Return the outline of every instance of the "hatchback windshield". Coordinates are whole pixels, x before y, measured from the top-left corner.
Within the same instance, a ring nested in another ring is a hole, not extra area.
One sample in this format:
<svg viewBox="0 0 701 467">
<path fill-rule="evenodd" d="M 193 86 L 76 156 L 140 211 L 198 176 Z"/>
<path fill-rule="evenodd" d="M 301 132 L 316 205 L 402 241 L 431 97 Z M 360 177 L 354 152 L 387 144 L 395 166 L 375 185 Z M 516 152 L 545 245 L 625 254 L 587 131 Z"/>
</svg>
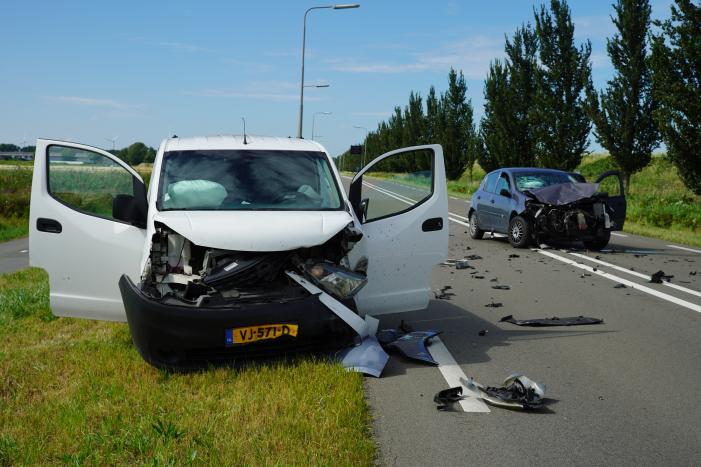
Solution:
<svg viewBox="0 0 701 467">
<path fill-rule="evenodd" d="M 326 156 L 323 152 L 267 150 L 207 150 L 203 151 L 172 151 L 164 153 L 157 205 L 159 210 L 336 210 L 341 208 L 341 197 Z"/>
<path fill-rule="evenodd" d="M 563 183 L 576 182 L 580 182 L 583 180 L 579 180 L 569 174 L 560 172 L 516 172 L 514 175 L 516 187 L 519 191 L 530 190 Z"/>
</svg>

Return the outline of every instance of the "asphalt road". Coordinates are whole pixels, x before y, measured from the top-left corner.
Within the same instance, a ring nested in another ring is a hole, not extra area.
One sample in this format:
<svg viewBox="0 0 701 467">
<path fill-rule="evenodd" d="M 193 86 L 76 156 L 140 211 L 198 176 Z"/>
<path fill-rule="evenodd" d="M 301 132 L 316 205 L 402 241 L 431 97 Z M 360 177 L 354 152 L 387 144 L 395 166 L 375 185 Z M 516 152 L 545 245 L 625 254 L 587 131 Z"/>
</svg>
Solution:
<svg viewBox="0 0 701 467">
<path fill-rule="evenodd" d="M 454 294 L 449 300 L 432 300 L 427 310 L 382 316 L 380 328 L 395 326 L 403 319 L 417 330 L 434 329 L 442 331 L 441 339 L 460 371 L 486 385 L 498 385 L 515 370 L 547 385 L 548 409 L 538 413 L 524 413 L 491 407 L 489 413 L 438 412 L 432 400 L 434 393 L 449 386 L 441 370 L 393 356 L 380 379 L 366 378 L 366 388 L 373 415 L 373 428 L 380 447 L 380 463 L 387 465 L 533 464 L 544 465 L 693 465 L 701 458 L 701 415 L 697 391 L 701 383 L 701 249 L 627 234 L 614 237 L 606 253 L 558 250 L 513 250 L 504 238 L 474 241 L 467 234 L 467 201 L 450 198 L 450 259 L 479 254 L 481 259 L 468 260 L 473 269 L 458 270 L 448 265 L 435 267 L 432 279 L 434 289 L 450 285 Z M 603 325 L 562 328 L 527 328 L 499 322 L 500 317 L 511 314 L 518 318 L 560 317 L 585 315 L 605 319 Z M 387 209 L 394 202 L 405 210 L 408 200 L 423 196 L 418 190 L 384 181 L 372 181 L 375 202 Z M 0 244 L 0 273 L 27 266 L 27 239 Z M 645 277 L 659 270 L 674 276 L 670 284 L 650 284 Z M 494 290 L 493 285 L 509 285 L 511 290 Z M 491 303 L 502 303 L 502 308 L 485 307 Z M 622 282 L 627 288 L 613 288 Z"/>
<path fill-rule="evenodd" d="M 552 400 L 543 413 L 525 413 L 490 407 L 490 413 L 442 412 L 437 411 L 432 400 L 436 392 L 449 386 L 439 369 L 393 357 L 380 379 L 366 379 L 367 392 L 373 415 L 375 432 L 380 448 L 380 463 L 390 465 L 522 465 L 693 465 L 701 459 L 701 412 L 695 393 L 701 382 L 701 249 L 680 250 L 666 242 L 625 234 L 614 236 L 606 253 L 558 250 L 514 250 L 504 238 L 475 241 L 468 237 L 466 221 L 468 202 L 450 198 L 450 259 L 476 254 L 482 258 L 468 261 L 474 269 L 457 270 L 451 266 L 436 266 L 432 278 L 434 290 L 449 285 L 455 295 L 448 300 L 433 300 L 426 311 L 382 316 L 380 328 L 395 326 L 403 319 L 417 330 L 442 330 L 441 339 L 461 370 L 485 385 L 498 385 L 510 374 L 518 371 L 547 386 L 546 396 Z M 498 321 L 509 313 L 520 319 L 585 315 L 604 319 L 603 325 L 554 328 L 528 328 Z M 410 188 L 384 181 L 370 180 L 377 189 L 372 198 L 381 203 L 382 192 L 394 201 L 415 197 Z M 634 273 L 648 275 L 659 270 L 675 276 L 670 283 L 683 289 L 652 283 Z M 494 290 L 493 285 L 509 285 L 511 290 Z M 498 308 L 484 306 L 493 302 L 503 304 Z M 623 282 L 627 288 L 613 288 Z"/>
</svg>

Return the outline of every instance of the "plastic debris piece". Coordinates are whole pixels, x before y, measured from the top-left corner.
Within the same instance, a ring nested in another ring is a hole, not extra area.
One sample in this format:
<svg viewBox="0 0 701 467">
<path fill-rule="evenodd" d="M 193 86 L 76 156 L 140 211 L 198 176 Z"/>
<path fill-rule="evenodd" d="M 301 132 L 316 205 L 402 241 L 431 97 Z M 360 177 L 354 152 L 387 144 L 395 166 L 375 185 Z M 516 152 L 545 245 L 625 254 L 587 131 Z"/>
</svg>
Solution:
<svg viewBox="0 0 701 467">
<path fill-rule="evenodd" d="M 489 332 L 486 330 L 480 330 L 478 333 L 479 336 L 487 336 L 485 335 Z"/>
<path fill-rule="evenodd" d="M 498 308 L 502 307 L 504 305 L 500 302 L 490 302 L 490 303 L 485 305 L 485 307 Z"/>
<path fill-rule="evenodd" d="M 452 289 L 452 286 L 445 286 L 438 290 L 434 290 L 434 295 L 436 299 L 438 299 L 451 300 L 449 299 L 456 294 L 447 291 Z"/>
<path fill-rule="evenodd" d="M 543 327 L 558 326 L 588 325 L 597 324 L 603 324 L 603 319 L 586 317 L 582 316 L 561 318 L 557 317 L 521 320 L 515 319 L 511 314 L 500 319 L 500 322 L 507 322 L 521 326 Z"/>
<path fill-rule="evenodd" d="M 520 258 L 520 255 L 516 254 L 509 254 L 508 258 Z"/>
<path fill-rule="evenodd" d="M 615 287 L 612 288 L 620 289 L 627 288 L 627 286 L 625 284 L 619 283 L 613 286 Z"/>
<path fill-rule="evenodd" d="M 442 390 L 435 394 L 434 401 L 437 405 L 437 410 L 443 411 L 452 410 L 453 404 L 463 399 L 462 390 L 461 385 L 456 387 L 450 388 Z"/>
<path fill-rule="evenodd" d="M 355 346 L 344 349 L 336 353 L 336 357 L 347 370 L 354 371 L 369 375 L 375 377 L 380 377 L 381 374 L 389 359 L 389 355 L 385 351 L 374 336 L 368 336 L 363 338 L 360 344 Z"/>
<path fill-rule="evenodd" d="M 656 283 L 661 284 L 663 281 L 668 282 L 675 276 L 671 275 L 666 275 L 663 271 L 660 270 L 652 274 L 651 278 L 649 282 L 652 283 Z"/>
<path fill-rule="evenodd" d="M 435 365 L 439 365 L 427 350 L 426 345 L 430 339 L 440 334 L 440 331 L 414 331 L 406 333 L 399 329 L 384 329 L 377 332 L 377 339 L 384 348 L 388 350 L 397 350 L 410 359 L 418 360 Z"/>
<path fill-rule="evenodd" d="M 483 258 L 480 256 L 475 254 L 471 254 L 464 257 L 464 259 L 471 260 L 480 260 Z"/>
<path fill-rule="evenodd" d="M 476 279 L 484 279 L 485 276 L 481 275 L 473 275 L 472 277 Z"/>
<path fill-rule="evenodd" d="M 538 383 L 519 373 L 514 373 L 504 380 L 502 387 L 497 387 L 483 386 L 472 378 L 465 379 L 460 377 L 460 381 L 467 389 L 476 390 L 484 401 L 492 405 L 507 408 L 529 410 L 536 410 L 542 408 L 545 391 L 545 385 Z"/>
<path fill-rule="evenodd" d="M 467 269 L 470 267 L 468 261 L 465 259 L 460 259 L 462 260 L 457 260 L 455 263 L 455 268 L 458 269 Z"/>
<path fill-rule="evenodd" d="M 510 290 L 510 286 L 506 285 L 495 285 L 491 287 L 494 289 L 501 290 Z"/>
</svg>

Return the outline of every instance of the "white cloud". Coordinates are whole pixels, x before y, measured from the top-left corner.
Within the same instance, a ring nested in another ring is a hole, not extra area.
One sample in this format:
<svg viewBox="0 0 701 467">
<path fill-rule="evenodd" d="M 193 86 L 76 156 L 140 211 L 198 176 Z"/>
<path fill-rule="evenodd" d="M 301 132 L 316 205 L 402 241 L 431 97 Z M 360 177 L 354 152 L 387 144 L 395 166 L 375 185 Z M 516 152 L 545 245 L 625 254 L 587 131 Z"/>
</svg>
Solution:
<svg viewBox="0 0 701 467">
<path fill-rule="evenodd" d="M 111 108 L 117 110 L 124 110 L 134 107 L 112 99 L 93 98 L 74 96 L 47 96 L 46 99 L 58 102 L 70 104 L 90 106 Z"/>
<path fill-rule="evenodd" d="M 202 52 L 207 50 L 206 48 L 186 43 L 165 41 L 160 41 L 157 45 L 164 47 L 171 48 L 179 51 L 188 52 Z"/>
<path fill-rule="evenodd" d="M 468 79 L 483 79 L 486 75 L 491 61 L 495 58 L 503 55 L 504 40 L 503 36 L 491 37 L 480 35 L 469 37 L 463 40 L 444 44 L 433 50 L 429 51 L 415 52 L 409 55 L 410 60 L 405 62 L 392 61 L 392 62 L 363 61 L 350 59 L 336 59 L 329 61 L 332 69 L 336 71 L 358 73 L 396 73 L 446 70 L 452 67 L 462 71 Z"/>
<path fill-rule="evenodd" d="M 259 81 L 248 83 L 238 88 L 208 88 L 190 93 L 190 94 L 203 97 L 235 98 L 246 99 L 274 101 L 293 101 L 299 99 L 299 83 L 280 81 Z M 321 100 L 320 97 L 315 96 L 305 95 L 305 101 Z"/>
</svg>

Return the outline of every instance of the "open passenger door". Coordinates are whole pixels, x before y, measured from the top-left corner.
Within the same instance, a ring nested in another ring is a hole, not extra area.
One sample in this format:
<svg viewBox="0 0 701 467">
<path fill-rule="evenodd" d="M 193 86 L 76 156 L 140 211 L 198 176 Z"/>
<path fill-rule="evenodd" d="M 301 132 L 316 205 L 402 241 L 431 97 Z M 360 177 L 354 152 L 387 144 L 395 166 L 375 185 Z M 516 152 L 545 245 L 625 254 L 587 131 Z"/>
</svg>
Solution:
<svg viewBox="0 0 701 467">
<path fill-rule="evenodd" d="M 29 241 L 30 265 L 45 269 L 49 275 L 51 309 L 55 315 L 121 321 L 126 319 L 118 284 L 120 276 L 126 273 L 136 282 L 140 277 L 139 266 L 144 246 L 147 206 L 145 186 L 137 172 L 113 155 L 100 149 L 76 143 L 39 139 L 36 146 L 30 210 Z"/>
<path fill-rule="evenodd" d="M 623 230 L 626 214 L 627 203 L 626 203 L 623 178 L 622 172 L 615 170 L 605 172 L 598 177 L 594 182 L 600 184 L 599 191 L 608 193 L 608 197 L 604 199 L 610 209 L 611 231 L 618 231 Z"/>
<path fill-rule="evenodd" d="M 432 268 L 446 259 L 448 248 L 448 209 L 446 180 L 443 153 L 440 145 L 428 145 L 400 149 L 381 155 L 355 175 L 350 186 L 349 199 L 358 219 L 361 223 L 364 236 L 352 250 L 349 258 L 354 266 L 363 256 L 368 260 L 367 273 L 368 283 L 355 297 L 358 310 L 362 313 L 379 314 L 423 309 L 427 306 L 430 295 L 430 276 Z"/>
</svg>

